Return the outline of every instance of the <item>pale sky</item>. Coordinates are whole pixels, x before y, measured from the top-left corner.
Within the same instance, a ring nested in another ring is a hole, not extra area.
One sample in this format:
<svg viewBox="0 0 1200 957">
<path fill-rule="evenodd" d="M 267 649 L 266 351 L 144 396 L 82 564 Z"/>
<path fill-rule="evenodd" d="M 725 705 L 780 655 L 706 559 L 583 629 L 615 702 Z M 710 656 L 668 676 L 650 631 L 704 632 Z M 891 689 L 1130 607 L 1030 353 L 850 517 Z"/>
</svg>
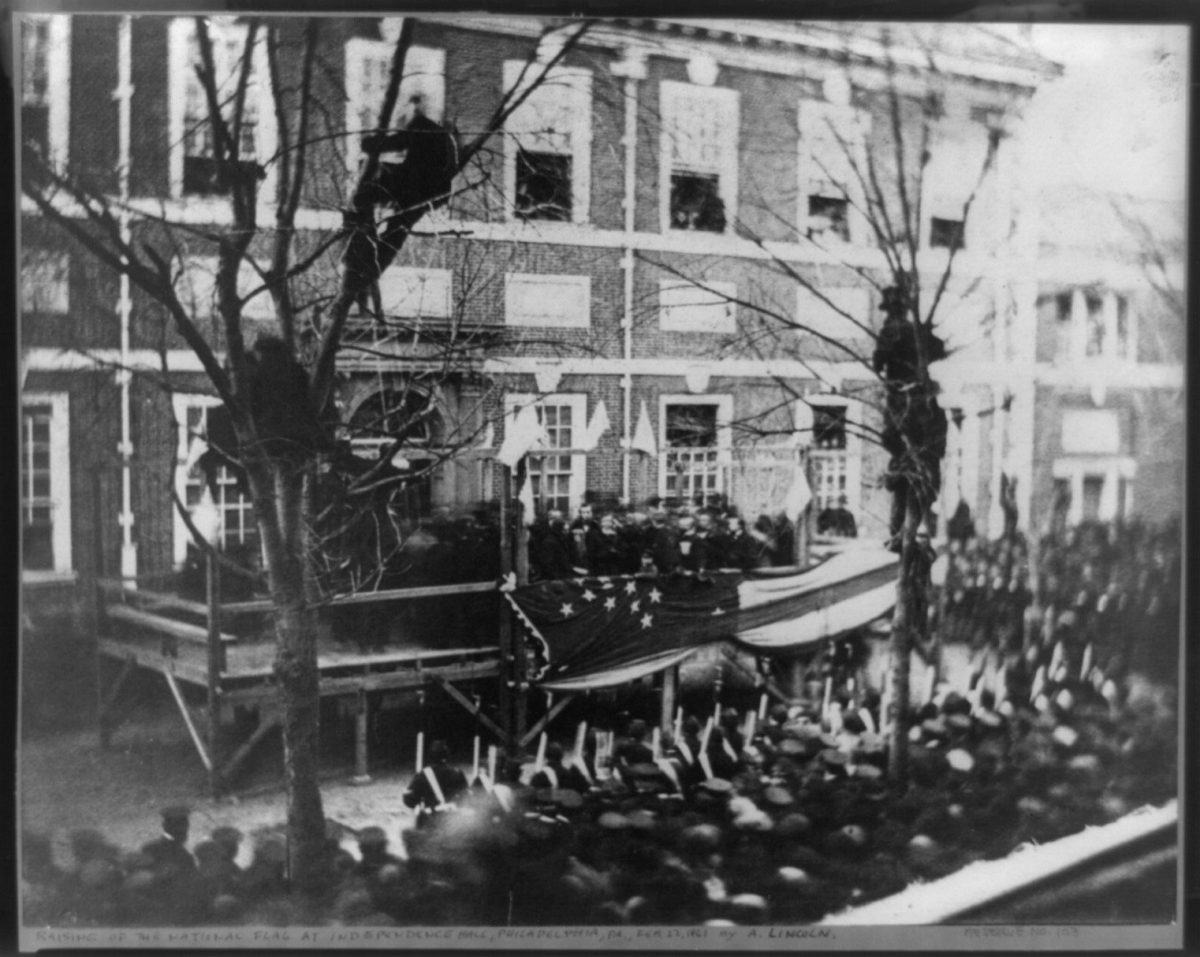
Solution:
<svg viewBox="0 0 1200 957">
<path fill-rule="evenodd" d="M 1070 183 L 1151 198 L 1183 201 L 1186 194 L 1188 35 L 1187 27 L 1155 25 L 1037 24 L 1032 27 L 1032 39 L 1039 52 L 1064 66 L 1063 76 L 1044 85 L 1030 105 L 1021 138 L 1026 149 L 1026 169 L 1036 173 L 1043 186 Z"/>
</svg>

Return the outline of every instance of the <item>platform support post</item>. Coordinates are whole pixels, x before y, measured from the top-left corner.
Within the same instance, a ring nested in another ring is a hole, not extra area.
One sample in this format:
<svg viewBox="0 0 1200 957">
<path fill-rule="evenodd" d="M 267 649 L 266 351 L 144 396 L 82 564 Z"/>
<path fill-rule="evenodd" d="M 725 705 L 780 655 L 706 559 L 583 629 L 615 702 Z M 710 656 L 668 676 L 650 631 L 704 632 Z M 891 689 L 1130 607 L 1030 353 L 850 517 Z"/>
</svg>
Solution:
<svg viewBox="0 0 1200 957">
<path fill-rule="evenodd" d="M 98 470 L 93 474 L 92 489 L 92 513 L 95 518 L 93 523 L 94 571 L 93 598 L 96 635 L 95 672 L 98 735 L 101 749 L 109 748 L 111 732 L 107 714 L 106 700 L 107 696 L 103 681 L 104 669 L 104 656 L 100 653 L 99 638 L 108 635 L 108 624 L 105 613 L 105 601 L 100 582 L 105 577 L 105 563 L 103 533 L 103 522 L 99 517 L 104 515 L 102 496 L 102 473 Z"/>
<path fill-rule="evenodd" d="M 206 550 L 206 594 L 208 608 L 207 623 L 207 701 L 208 707 L 207 732 L 210 760 L 209 777 L 210 791 L 214 799 L 219 797 L 221 789 L 220 756 L 218 741 L 220 732 L 221 704 L 220 684 L 222 673 L 225 669 L 225 654 L 221 639 L 220 604 L 220 580 L 215 549 L 211 545 Z"/>
<path fill-rule="evenodd" d="M 793 698 L 797 700 L 803 700 L 806 692 L 806 680 L 808 669 L 804 658 L 797 656 L 790 661 L 790 685 L 789 690 Z"/>
<path fill-rule="evenodd" d="M 660 705 L 660 718 L 659 723 L 660 731 L 664 734 L 672 729 L 673 725 L 679 675 L 679 665 L 665 669 L 662 673 L 662 683 Z"/>
<path fill-rule="evenodd" d="M 369 774 L 368 734 L 369 724 L 369 699 L 366 689 L 361 687 L 356 691 L 357 705 L 355 716 L 355 774 L 353 780 L 353 784 L 364 784 L 370 782 L 371 778 Z"/>
</svg>

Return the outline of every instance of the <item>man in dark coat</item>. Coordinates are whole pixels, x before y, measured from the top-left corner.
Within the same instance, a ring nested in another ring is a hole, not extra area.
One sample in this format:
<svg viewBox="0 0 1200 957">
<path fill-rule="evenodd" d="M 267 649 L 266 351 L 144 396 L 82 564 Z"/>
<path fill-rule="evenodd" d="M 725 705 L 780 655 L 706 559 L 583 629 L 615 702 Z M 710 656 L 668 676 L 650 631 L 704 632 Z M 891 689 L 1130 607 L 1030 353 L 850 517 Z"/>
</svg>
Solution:
<svg viewBox="0 0 1200 957">
<path fill-rule="evenodd" d="M 539 519 L 530 529 L 530 547 L 531 563 L 541 580 L 552 580 L 572 577 L 571 541 L 562 512 L 552 508 L 543 519 Z"/>
<path fill-rule="evenodd" d="M 585 793 L 589 786 L 588 781 L 578 769 L 564 765 L 565 749 L 557 742 L 548 742 L 543 767 L 534 774 L 529 783 L 535 789 L 550 789 L 554 790 L 567 789 Z"/>
<path fill-rule="evenodd" d="M 405 151 L 402 163 L 380 163 L 376 177 L 362 185 L 354 198 L 354 211 L 347 216 L 355 229 L 345 255 L 346 268 L 355 278 L 354 287 L 361 291 L 363 305 L 366 293 L 392 261 L 409 231 L 425 212 L 438 208 L 447 202 L 458 166 L 458 144 L 450 131 L 425 115 L 422 97 L 414 96 L 410 101 L 414 114 L 404 129 L 363 137 L 362 147 L 365 154 Z M 388 205 L 394 209 L 385 220 L 382 236 L 378 233 L 373 206 Z"/>
<path fill-rule="evenodd" d="M 449 748 L 443 740 L 435 740 L 430 744 L 429 755 L 430 763 L 415 776 L 403 798 L 404 805 L 417 811 L 419 824 L 431 820 L 434 815 L 455 809 L 457 801 L 466 795 L 468 787 L 465 775 L 459 770 L 449 765 Z"/>
<path fill-rule="evenodd" d="M 172 806 L 162 810 L 162 837 L 144 845 L 140 850 L 154 862 L 156 872 L 171 876 L 196 872 L 196 863 L 186 846 L 189 833 L 189 809 L 181 806 Z"/>
<path fill-rule="evenodd" d="M 679 546 L 679 533 L 670 523 L 667 513 L 660 509 L 652 513 L 651 519 L 653 524 L 650 538 L 651 542 L 650 551 L 655 566 L 659 574 L 669 574 L 679 569 L 682 558 Z"/>
</svg>

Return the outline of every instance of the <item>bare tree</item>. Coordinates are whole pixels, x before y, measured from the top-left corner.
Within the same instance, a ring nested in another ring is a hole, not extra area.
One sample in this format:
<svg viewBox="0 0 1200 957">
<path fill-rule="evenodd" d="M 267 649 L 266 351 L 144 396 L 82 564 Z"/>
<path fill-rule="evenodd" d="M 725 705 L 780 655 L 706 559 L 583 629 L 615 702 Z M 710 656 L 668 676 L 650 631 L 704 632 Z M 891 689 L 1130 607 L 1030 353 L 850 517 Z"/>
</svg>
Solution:
<svg viewBox="0 0 1200 957">
<path fill-rule="evenodd" d="M 318 777 L 317 568 L 312 560 L 314 529 L 319 526 L 318 475 L 336 456 L 336 438 L 343 425 L 333 396 L 339 355 L 354 305 L 379 300 L 372 287 L 426 214 L 444 204 L 459 177 L 502 130 L 509 116 L 583 36 L 589 24 L 574 26 L 548 62 L 527 64 L 524 85 L 502 97 L 486 125 L 465 142 L 438 124 L 424 131 L 446 159 L 442 169 L 407 169 L 407 177 L 380 195 L 378 149 L 368 151 L 342 230 L 315 236 L 297 225 L 302 201 L 325 178 L 338 173 L 321 167 L 321 142 L 349 135 L 329 122 L 330 109 L 317 92 L 323 27 L 319 17 L 296 22 L 249 17 L 232 59 L 215 41 L 212 22 L 197 16 L 194 27 L 199 59 L 194 72 L 206 107 L 186 134 L 210 137 L 213 180 L 227 199 L 227 224 L 195 226 L 139 203 L 124 203 L 102 187 L 107 173 L 86 168 L 86 157 L 70 166 L 57 165 L 26 138 L 22 154 L 22 187 L 46 221 L 159 306 L 171 328 L 195 355 L 228 415 L 236 448 L 223 450 L 243 471 L 261 538 L 275 631 L 275 666 L 282 717 L 292 878 L 301 890 L 317 886 L 324 870 L 325 823 Z M 216 319 L 209 329 L 179 293 L 176 252 L 188 240 L 211 244 L 216 250 Z M 414 30 L 413 18 L 403 18 L 378 116 L 376 146 L 388 138 Z M 247 129 L 257 120 L 251 103 L 256 85 L 266 83 L 277 134 L 277 150 L 257 161 L 246 153 Z M 389 464 L 408 436 L 387 431 L 389 409 L 380 409 L 379 432 L 388 437 L 376 462 L 358 473 L 352 484 L 359 490 L 390 478 Z M 273 303 L 271 321 L 256 319 L 253 334 L 244 312 L 248 300 L 265 291 Z M 274 176 L 274 195 L 266 198 L 274 220 L 260 222 L 260 188 L 268 175 Z M 321 265 L 340 251 L 341 269 L 322 272 Z M 247 292 L 239 282 L 248 268 L 259 282 Z M 446 350 L 448 365 L 461 352 Z"/>
<path fill-rule="evenodd" d="M 765 296 L 731 295 L 660 258 L 642 256 L 672 276 L 739 307 L 743 326 L 727 345 L 730 353 L 796 360 L 820 380 L 813 346 L 858 368 L 870 386 L 854 396 L 873 413 L 873 421 L 846 422 L 847 430 L 886 450 L 890 459 L 884 482 L 892 497 L 889 545 L 900 557 L 891 634 L 893 665 L 889 752 L 890 775 L 902 783 L 907 773 L 910 656 L 916 641 L 928 637 L 930 569 L 934 554 L 926 536 L 941 486 L 941 464 L 946 452 L 947 421 L 939 402 L 935 364 L 949 356 L 940 318 L 954 293 L 951 281 L 976 195 L 993 165 L 1002 137 L 1000 129 L 988 129 L 986 151 L 956 220 L 944 224 L 937 242 L 947 248 L 929 286 L 920 281 L 932 271 L 923 227 L 929 214 L 925 192 L 931 155 L 943 116 L 940 74 L 928 57 L 930 85 L 924 95 L 900 89 L 899 69 L 889 55 L 884 65 L 889 79 L 882 94 L 886 129 L 880 145 L 872 149 L 857 141 L 854 131 L 829 122 L 827 136 L 837 143 L 841 170 L 821 168 L 831 189 L 824 212 L 832 221 L 833 232 L 845 229 L 848 212 L 856 211 L 883 260 L 884 269 L 869 269 L 844 256 L 828 231 L 809 231 L 803 238 L 876 291 L 882 302 L 883 322 L 850 312 L 740 217 L 732 228 L 758 248 L 770 273 L 800 288 L 845 322 L 845 336 L 815 326 L 791 307 Z M 791 421 L 781 426 L 778 406 L 738 419 L 733 426 L 751 440 L 814 428 Z M 774 378 L 788 406 L 807 400 L 794 382 L 780 375 Z M 769 207 L 758 212 L 785 222 L 777 208 Z M 968 284 L 962 296 L 969 296 L 978 284 Z"/>
</svg>

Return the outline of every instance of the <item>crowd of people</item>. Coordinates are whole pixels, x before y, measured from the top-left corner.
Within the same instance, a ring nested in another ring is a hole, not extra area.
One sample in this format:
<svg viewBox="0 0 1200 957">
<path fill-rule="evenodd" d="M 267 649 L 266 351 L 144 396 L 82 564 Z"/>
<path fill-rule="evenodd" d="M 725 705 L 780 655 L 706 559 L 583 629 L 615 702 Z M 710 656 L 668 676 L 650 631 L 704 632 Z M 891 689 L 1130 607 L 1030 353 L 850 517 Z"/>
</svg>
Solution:
<svg viewBox="0 0 1200 957">
<path fill-rule="evenodd" d="M 565 578 L 579 575 L 668 574 L 681 571 L 698 573 L 720 569 L 748 570 L 796 564 L 796 541 L 794 524 L 781 511 L 773 518 L 763 513 L 750 525 L 735 511 L 717 506 L 664 508 L 660 500 L 651 500 L 645 510 L 614 509 L 599 511 L 591 504 L 583 504 L 571 522 L 560 509 L 550 509 L 531 524 L 529 536 L 530 577 L 533 581 Z"/>
<path fill-rule="evenodd" d="M 1154 527 L 1139 523 L 1086 523 L 1041 535 L 1035 554 L 1022 535 L 990 541 L 974 537 L 949 540 L 944 604 L 932 603 L 943 614 L 942 639 L 948 642 L 968 642 L 977 646 L 993 645 L 1010 651 L 1019 647 L 1025 635 L 1036 633 L 1047 639 L 1060 632 L 1069 632 L 1081 645 L 1092 644 L 1097 651 L 1129 661 L 1134 641 L 1171 650 L 1177 643 L 1180 619 L 1181 549 L 1178 523 Z M 1032 621 L 1036 585 L 1040 618 Z"/>
<path fill-rule="evenodd" d="M 161 837 L 125 854 L 91 830 L 72 834 L 70 862 L 57 861 L 48 838 L 26 834 L 22 846 L 24 919 L 31 926 L 339 925 L 344 926 L 739 925 L 800 923 L 952 873 L 971 861 L 1002 857 L 1023 843 L 1049 841 L 1175 795 L 1175 718 L 1160 701 L 1126 697 L 1103 672 L 1082 675 L 1070 652 L 1038 643 L 1039 655 L 1014 660 L 1003 681 L 985 674 L 957 692 L 943 685 L 914 706 L 909 740 L 910 782 L 901 788 L 887 777 L 886 709 L 877 692 L 843 685 L 819 705 L 717 710 L 712 716 L 678 715 L 673 729 L 660 731 L 633 717 L 615 732 L 585 728 L 569 748 L 549 740 L 531 765 L 507 760 L 469 774 L 453 764 L 445 743 L 431 742 L 428 763 L 398 797 L 416 816 L 396 842 L 375 825 L 355 832 L 330 824 L 326 882 L 304 895 L 288 891 L 285 839 L 276 831 L 258 835 L 248 867 L 237 865 L 241 833 L 224 826 L 190 847 L 186 809 L 167 809 Z"/>
</svg>

